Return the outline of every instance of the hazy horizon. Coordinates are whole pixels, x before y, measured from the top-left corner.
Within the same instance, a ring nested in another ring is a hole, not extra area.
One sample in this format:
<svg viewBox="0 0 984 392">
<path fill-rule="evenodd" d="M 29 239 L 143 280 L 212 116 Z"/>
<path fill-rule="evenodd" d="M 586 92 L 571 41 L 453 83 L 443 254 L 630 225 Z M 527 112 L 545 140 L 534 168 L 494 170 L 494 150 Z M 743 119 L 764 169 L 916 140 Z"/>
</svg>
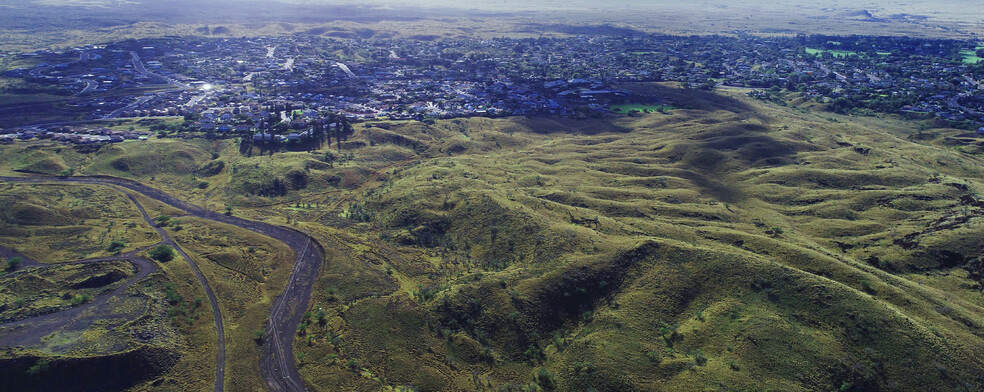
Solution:
<svg viewBox="0 0 984 392">
<path fill-rule="evenodd" d="M 752 1 L 699 0 L 685 3 L 663 0 L 613 0 L 600 3 L 586 0 L 574 0 L 562 3 L 546 0 L 505 0 L 474 2 L 447 0 L 276 0 L 272 1 L 198 0 L 8 0 L 0 17 L 4 44 L 26 49 L 39 47 L 73 45 L 84 42 L 105 40 L 96 36 L 114 37 L 126 28 L 133 37 L 187 34 L 204 26 L 240 26 L 226 31 L 225 35 L 286 34 L 304 33 L 325 27 L 351 29 L 347 24 L 399 23 L 403 26 L 389 29 L 394 35 L 407 28 L 421 34 L 455 37 L 480 35 L 493 36 L 518 33 L 536 36 L 557 33 L 550 25 L 613 25 L 649 33 L 680 34 L 727 34 L 746 33 L 771 35 L 812 34 L 839 35 L 858 34 L 976 39 L 981 31 L 984 2 L 975 1 L 940 4 L 927 0 L 916 0 L 901 4 L 884 1 L 855 2 L 844 0 L 825 0 L 809 3 L 789 0 L 763 4 Z"/>
</svg>

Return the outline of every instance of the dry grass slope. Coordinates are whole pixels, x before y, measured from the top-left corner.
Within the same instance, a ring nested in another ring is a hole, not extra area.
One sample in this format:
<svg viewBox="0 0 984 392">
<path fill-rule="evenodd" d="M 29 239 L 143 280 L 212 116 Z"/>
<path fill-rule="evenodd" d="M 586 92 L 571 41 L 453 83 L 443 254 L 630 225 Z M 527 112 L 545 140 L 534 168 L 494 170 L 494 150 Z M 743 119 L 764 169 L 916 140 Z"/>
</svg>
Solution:
<svg viewBox="0 0 984 392">
<path fill-rule="evenodd" d="M 47 147 L 2 146 L 3 168 L 53 160 L 84 174 L 114 174 L 139 179 L 219 212 L 229 205 L 235 215 L 293 226 L 319 237 L 329 255 L 294 347 L 302 374 L 315 390 L 377 390 L 411 385 L 421 390 L 515 390 L 531 384 L 555 390 L 855 390 L 860 391 L 953 390 L 980 388 L 984 299 L 968 270 L 981 263 L 984 165 L 968 135 L 890 118 L 846 117 L 754 101 L 734 93 L 704 93 L 660 85 L 633 85 L 621 87 L 657 96 L 680 110 L 640 117 L 465 119 L 439 121 L 431 126 L 415 122 L 376 122 L 360 125 L 331 165 L 321 160 L 329 149 L 242 156 L 231 141 L 153 141 L 87 154 Z M 249 300 L 276 293 L 276 285 L 255 292 L 254 286 L 286 270 L 270 264 L 282 251 L 258 245 L 255 258 L 241 249 L 259 240 L 181 217 L 183 230 L 172 232 L 200 259 L 209 278 L 224 296 L 229 325 L 240 323 L 230 347 L 241 344 L 263 312 Z M 168 377 L 176 388 L 179 374 L 200 374 L 180 363 Z M 256 192 L 258 185 L 280 183 L 277 192 Z M 25 200 L 21 208 L 35 209 L 46 204 Z M 165 271 L 182 282 L 174 262 Z"/>
</svg>

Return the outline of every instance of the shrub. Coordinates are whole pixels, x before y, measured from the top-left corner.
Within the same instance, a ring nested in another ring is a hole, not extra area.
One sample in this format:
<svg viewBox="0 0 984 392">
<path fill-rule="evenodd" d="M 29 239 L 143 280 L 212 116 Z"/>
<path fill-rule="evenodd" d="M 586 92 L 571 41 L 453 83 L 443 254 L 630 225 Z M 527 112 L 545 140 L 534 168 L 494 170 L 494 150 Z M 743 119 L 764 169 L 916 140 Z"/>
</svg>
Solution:
<svg viewBox="0 0 984 392">
<path fill-rule="evenodd" d="M 155 218 L 156 223 L 157 222 L 158 226 L 164 227 L 168 225 L 171 219 L 171 217 L 167 215 L 162 215 Z"/>
<path fill-rule="evenodd" d="M 31 376 L 36 376 L 45 371 L 48 367 L 49 361 L 44 359 L 40 359 L 25 372 Z"/>
<path fill-rule="evenodd" d="M 868 294 L 873 295 L 877 294 L 877 291 L 874 289 L 869 281 L 862 279 L 861 282 L 862 291 L 863 291 Z"/>
<path fill-rule="evenodd" d="M 220 160 L 214 160 L 216 161 L 211 161 L 204 164 L 198 168 L 197 173 L 202 176 L 207 177 L 214 176 L 222 172 L 225 167 L 225 163 Z"/>
<path fill-rule="evenodd" d="M 88 302 L 93 298 L 88 294 L 81 294 L 83 295 L 78 295 L 73 298 L 72 297 L 71 304 L 73 306 L 77 306 Z"/>
<path fill-rule="evenodd" d="M 694 361 L 698 366 L 702 366 L 706 364 L 707 363 L 707 359 L 705 355 L 702 350 L 698 349 L 697 349 L 690 352 L 690 356 L 693 357 Z"/>
<path fill-rule="evenodd" d="M 168 262 L 174 259 L 175 255 L 174 249 L 169 246 L 165 245 L 159 245 L 159 246 L 152 248 L 149 252 L 150 257 L 155 260 L 159 262 Z"/>
<path fill-rule="evenodd" d="M 551 390 L 556 389 L 557 385 L 553 374 L 546 369 L 541 368 L 534 371 L 534 382 L 542 388 L 547 390 Z"/>
<path fill-rule="evenodd" d="M 107 248 L 107 252 L 113 253 L 117 253 L 124 249 L 126 247 L 126 243 L 122 241 L 118 240 L 113 240 Z"/>
<path fill-rule="evenodd" d="M 8 259 L 6 263 L 6 271 L 15 271 L 20 265 L 23 261 L 24 260 L 20 257 L 13 257 L 9 259 Z"/>
<path fill-rule="evenodd" d="M 294 169 L 286 174 L 286 178 L 288 185 L 291 189 L 298 190 L 303 189 L 307 187 L 309 181 L 309 177 L 308 173 L 303 170 L 298 169 Z"/>
<path fill-rule="evenodd" d="M 177 304 L 183 300 L 182 296 L 177 292 L 175 284 L 170 283 L 166 283 L 164 287 L 165 296 L 170 304 Z"/>
</svg>

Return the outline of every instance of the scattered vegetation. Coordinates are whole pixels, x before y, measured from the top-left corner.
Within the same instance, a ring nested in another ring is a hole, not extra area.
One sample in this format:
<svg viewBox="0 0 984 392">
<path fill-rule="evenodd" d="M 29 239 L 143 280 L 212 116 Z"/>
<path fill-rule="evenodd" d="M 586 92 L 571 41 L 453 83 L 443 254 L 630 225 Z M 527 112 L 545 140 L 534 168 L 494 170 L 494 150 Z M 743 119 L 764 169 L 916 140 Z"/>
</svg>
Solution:
<svg viewBox="0 0 984 392">
<path fill-rule="evenodd" d="M 207 179 L 210 199 L 198 188 L 203 164 L 213 158 L 201 141 L 165 140 L 193 154 L 183 169 L 170 172 L 129 167 L 133 177 L 213 209 L 292 226 L 314 234 L 329 255 L 294 343 L 306 382 L 332 390 L 376 390 L 410 384 L 422 390 L 613 390 L 718 388 L 787 390 L 810 389 L 899 390 L 960 389 L 979 372 L 974 355 L 984 344 L 972 326 L 984 324 L 979 312 L 979 267 L 982 173 L 976 157 L 946 147 L 946 138 L 962 133 L 890 118 L 854 118 L 729 95 L 656 86 L 622 86 L 662 97 L 680 107 L 664 115 L 438 120 L 433 123 L 376 121 L 357 128 L 342 153 L 288 151 L 261 157 L 242 154 L 230 144 L 219 150 L 224 167 Z M 217 284 L 219 294 L 241 358 L 256 358 L 271 297 L 290 270 L 291 252 L 246 234 L 182 216 L 180 232 L 170 218 L 165 226 Z M 200 333 L 209 324 L 194 320 L 196 293 L 182 282 L 162 291 L 183 334 Z M 120 172 L 119 167 L 86 165 L 86 160 L 62 153 L 61 160 L 85 174 Z M 180 262 L 163 265 L 176 282 L 193 281 Z M 97 242 L 101 251 L 117 237 L 132 247 L 150 244 L 115 233 Z M 249 375 L 256 363 L 230 357 L 230 371 Z M 75 224 L 38 209 L 36 215 L 67 228 Z M 112 152 L 90 162 L 110 162 L 132 152 Z M 25 227 L 16 214 L 6 213 L 3 221 L 12 227 Z M 154 209 L 151 216 L 180 216 L 179 212 Z M 256 376 L 238 386 L 262 385 Z"/>
</svg>

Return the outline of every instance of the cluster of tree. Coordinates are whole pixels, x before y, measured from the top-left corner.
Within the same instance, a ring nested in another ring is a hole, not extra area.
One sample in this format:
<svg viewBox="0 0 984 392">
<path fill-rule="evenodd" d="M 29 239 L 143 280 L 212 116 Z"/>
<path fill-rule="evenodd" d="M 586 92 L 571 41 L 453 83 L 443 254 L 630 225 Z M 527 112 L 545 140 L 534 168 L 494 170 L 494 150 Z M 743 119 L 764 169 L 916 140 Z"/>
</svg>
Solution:
<svg viewBox="0 0 984 392">
<path fill-rule="evenodd" d="M 878 96 L 874 95 L 858 94 L 859 95 L 840 96 L 827 105 L 826 110 L 841 114 L 849 114 L 860 109 L 865 109 L 877 112 L 894 112 L 905 106 L 914 104 L 919 101 L 918 96 L 914 95 Z"/>
<path fill-rule="evenodd" d="M 300 120 L 298 110 L 291 103 L 281 105 L 277 104 L 271 105 L 268 118 L 260 122 L 256 127 L 262 135 L 267 135 L 261 143 L 263 148 L 271 152 L 279 150 L 283 147 L 290 147 L 312 150 L 321 148 L 326 145 L 331 146 L 333 138 L 340 152 L 343 144 L 355 131 L 350 120 L 345 116 L 338 113 L 327 111 L 319 113 L 317 118 L 306 120 Z M 253 130 L 242 132 L 241 137 L 240 151 L 246 153 L 251 152 L 254 145 Z M 311 131 L 305 139 L 296 141 L 288 140 L 285 146 L 281 136 L 287 135 L 293 132 L 302 132 L 306 130 Z"/>
</svg>

